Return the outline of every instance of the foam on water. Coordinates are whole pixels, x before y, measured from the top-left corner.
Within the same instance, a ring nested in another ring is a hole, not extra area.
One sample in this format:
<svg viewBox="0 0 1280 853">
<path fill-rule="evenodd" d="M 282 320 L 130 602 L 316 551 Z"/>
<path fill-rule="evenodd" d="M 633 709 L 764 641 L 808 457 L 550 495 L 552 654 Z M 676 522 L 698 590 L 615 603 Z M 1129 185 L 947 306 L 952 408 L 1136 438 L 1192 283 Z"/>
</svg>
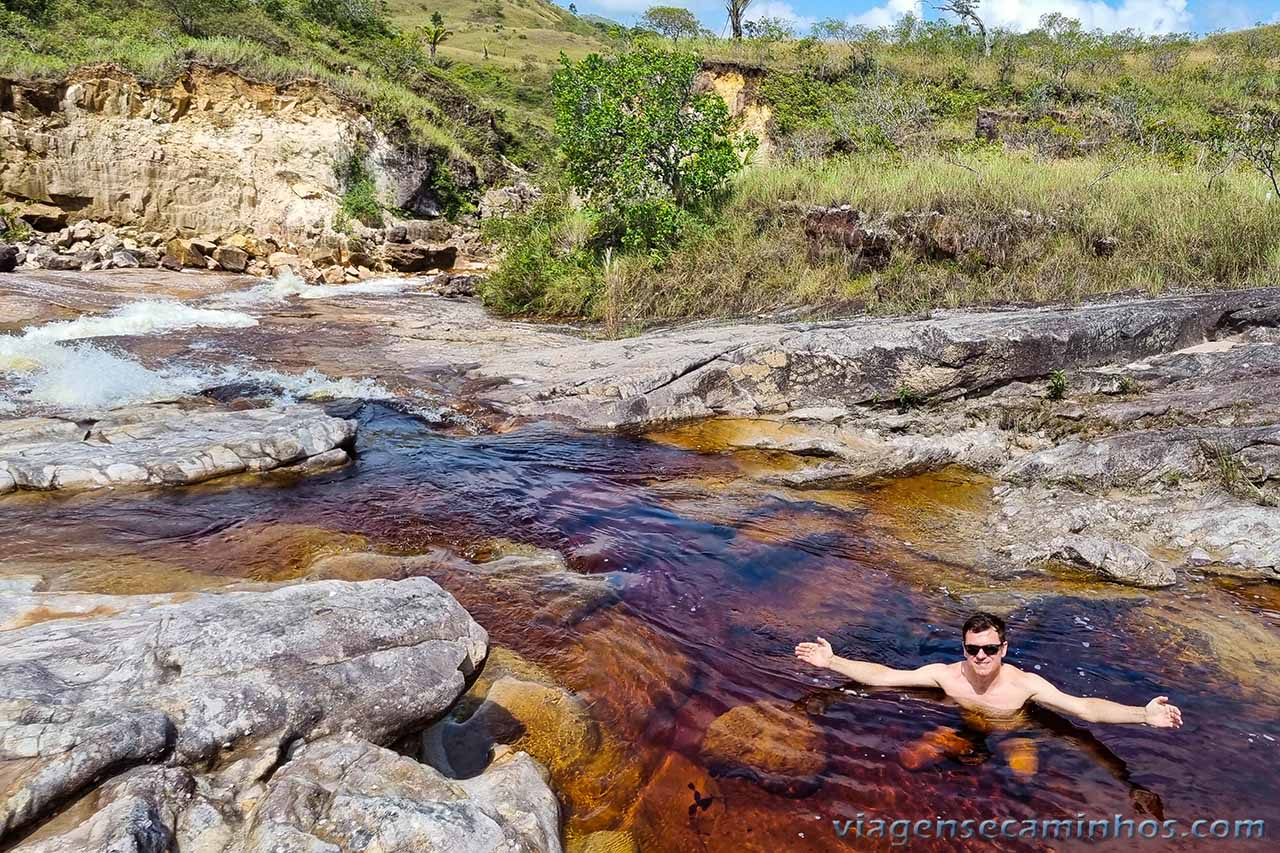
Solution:
<svg viewBox="0 0 1280 853">
<path fill-rule="evenodd" d="M 280 275 L 266 283 L 244 291 L 219 295 L 212 300 L 212 304 L 233 307 L 243 307 L 286 302 L 293 298 L 306 299 L 318 299 L 360 295 L 367 296 L 395 295 L 418 283 L 410 279 L 400 278 L 377 278 L 343 285 L 309 284 L 290 270 L 286 269 Z"/>
<path fill-rule="evenodd" d="M 74 320 L 54 322 L 25 329 L 20 339 L 37 344 L 121 335 L 145 335 L 196 327 L 235 328 L 257 326 L 257 320 L 241 312 L 193 307 L 180 302 L 148 300 L 125 305 L 105 315 L 80 317 Z"/>
<path fill-rule="evenodd" d="M 0 375 L 8 380 L 10 396 L 0 397 L 0 414 L 14 414 L 24 403 L 64 410 L 89 410 L 176 398 L 211 387 L 234 382 L 255 382 L 280 389 L 282 399 L 289 401 L 317 397 L 357 397 L 369 399 L 389 399 L 394 395 L 370 379 L 333 379 L 313 369 L 298 375 L 271 370 L 256 370 L 244 365 L 212 366 L 174 364 L 153 370 L 119 350 L 79 340 L 117 335 L 148 335 L 196 327 L 241 328 L 258 324 L 254 317 L 235 311 L 192 307 L 178 302 L 145 301 L 129 304 L 103 316 L 88 316 L 31 327 L 21 334 L 0 336 Z"/>
</svg>

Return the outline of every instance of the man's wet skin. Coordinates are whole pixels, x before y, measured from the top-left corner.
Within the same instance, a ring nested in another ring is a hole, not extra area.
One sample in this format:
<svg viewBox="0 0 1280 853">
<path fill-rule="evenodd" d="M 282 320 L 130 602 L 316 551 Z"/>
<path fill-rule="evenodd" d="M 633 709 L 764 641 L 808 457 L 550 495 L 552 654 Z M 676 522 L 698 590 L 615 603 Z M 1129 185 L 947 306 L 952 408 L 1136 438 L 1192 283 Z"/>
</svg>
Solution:
<svg viewBox="0 0 1280 853">
<path fill-rule="evenodd" d="M 1064 738 L 1083 750 L 1127 786 L 1138 811 L 1158 815 L 1163 812 L 1158 796 L 1132 782 L 1126 765 L 1088 730 L 1078 727 L 1060 715 L 1074 716 L 1093 723 L 1129 723 L 1176 729 L 1182 725 L 1181 711 L 1162 696 L 1152 699 L 1145 707 L 1124 705 L 1099 698 L 1069 696 L 1040 676 L 1002 662 L 1008 649 L 1004 622 L 991 614 L 977 613 L 966 622 L 962 632 L 963 660 L 948 664 L 929 664 L 913 670 L 897 670 L 874 663 L 840 658 L 823 638 L 796 646 L 795 657 L 811 665 L 827 668 L 867 686 L 939 690 L 963 709 L 963 728 L 940 727 L 903 748 L 899 758 L 908 769 L 921 769 L 948 758 L 968 763 L 980 763 L 990 758 L 989 738 L 1019 779 L 1029 780 L 1040 768 L 1036 741 L 1047 735 Z"/>
<path fill-rule="evenodd" d="M 1144 707 L 1126 705 L 1094 697 L 1078 697 L 1065 693 L 1040 676 L 1003 663 L 1008 649 L 1004 621 L 990 614 L 977 613 L 967 621 L 962 631 L 963 660 L 948 664 L 934 663 L 911 670 L 898 670 L 871 662 L 846 659 L 835 655 L 829 643 L 819 636 L 816 642 L 801 643 L 795 647 L 795 656 L 810 665 L 827 668 L 868 686 L 939 688 L 951 699 L 964 707 L 992 716 L 1015 714 L 1030 703 L 1093 723 L 1130 723 L 1162 728 L 1181 727 L 1181 711 L 1163 696 L 1155 697 Z"/>
</svg>

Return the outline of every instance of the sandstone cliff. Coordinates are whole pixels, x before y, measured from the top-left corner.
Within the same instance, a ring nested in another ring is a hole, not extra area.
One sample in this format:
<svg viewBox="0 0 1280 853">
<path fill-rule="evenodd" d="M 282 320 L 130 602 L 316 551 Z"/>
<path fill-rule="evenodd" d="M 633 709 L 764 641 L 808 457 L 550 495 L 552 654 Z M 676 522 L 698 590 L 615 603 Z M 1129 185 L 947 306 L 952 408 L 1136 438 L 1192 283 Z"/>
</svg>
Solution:
<svg viewBox="0 0 1280 853">
<path fill-rule="evenodd" d="M 713 92 L 726 102 L 731 116 L 739 121 L 739 133 L 752 133 L 759 142 L 752 159 L 757 163 L 768 163 L 773 157 L 773 146 L 771 135 L 772 109 L 758 94 L 758 88 L 765 74 L 762 69 L 726 63 L 710 62 L 704 64 L 695 79 L 695 86 L 699 91 Z"/>
<path fill-rule="evenodd" d="M 43 216 L 49 226 L 88 219 L 190 235 L 241 232 L 301 241 L 331 228 L 341 192 L 334 165 L 355 150 L 373 151 L 369 164 L 386 204 L 431 214 L 430 177 L 447 153 L 398 142 L 377 129 L 370 120 L 322 86 L 304 81 L 283 85 L 255 82 L 223 69 L 191 66 L 168 85 L 148 85 L 117 69 L 102 66 L 80 70 L 58 82 L 22 82 L 0 79 L 0 201 Z"/>
</svg>

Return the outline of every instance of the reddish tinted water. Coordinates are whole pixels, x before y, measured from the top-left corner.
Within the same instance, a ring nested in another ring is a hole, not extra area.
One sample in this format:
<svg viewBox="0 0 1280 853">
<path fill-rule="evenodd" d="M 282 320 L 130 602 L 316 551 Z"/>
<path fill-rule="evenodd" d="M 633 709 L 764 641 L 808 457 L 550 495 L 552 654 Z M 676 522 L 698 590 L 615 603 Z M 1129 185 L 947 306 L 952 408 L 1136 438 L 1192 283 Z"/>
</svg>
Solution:
<svg viewBox="0 0 1280 853">
<path fill-rule="evenodd" d="M 794 643 L 821 633 L 842 653 L 903 667 L 956 658 L 959 625 L 977 596 L 1011 587 L 967 573 L 962 556 L 937 560 L 954 494 L 977 495 L 982 487 L 945 477 L 915 480 L 875 493 L 838 495 L 773 492 L 739 476 L 760 460 L 696 453 L 643 440 L 535 427 L 500 436 L 452 438 L 387 407 L 361 409 L 360 459 L 347 469 L 305 480 L 254 480 L 160 493 L 5 500 L 5 571 L 32 560 L 58 587 L 126 591 L 196 588 L 235 578 L 294 578 L 317 554 L 366 549 L 411 555 L 442 546 L 482 556 L 495 538 L 558 550 L 575 572 L 607 576 L 608 593 L 556 598 L 536 584 L 505 584 L 442 570 L 437 579 L 458 596 L 497 643 L 542 666 L 583 699 L 607 735 L 590 779 L 559 779 L 572 836 L 599 829 L 626 829 L 644 851 L 891 849 L 889 841 L 838 835 L 831 822 L 866 815 L 868 819 L 1141 818 L 1154 811 L 1177 820 L 1261 818 L 1280 833 L 1280 689 L 1276 685 L 1277 599 L 1268 589 L 1210 587 L 1149 593 L 1067 582 L 1025 582 L 1003 598 L 1013 618 L 1012 662 L 1039 670 L 1068 691 L 1136 704 L 1165 693 L 1182 707 L 1188 724 L 1176 734 L 1135 727 L 1081 727 L 1039 714 L 1012 732 L 980 733 L 938 695 L 897 691 L 841 692 L 838 679 L 799 666 L 791 656 Z M 948 726 L 953 756 L 923 763 L 919 739 Z M 905 849 L 994 849 L 990 842 L 915 839 Z M 995 849 L 1075 849 L 1078 843 L 1014 838 L 995 843 Z M 1191 849 L 1206 843 L 1176 839 L 1142 842 L 1153 849 Z"/>
</svg>

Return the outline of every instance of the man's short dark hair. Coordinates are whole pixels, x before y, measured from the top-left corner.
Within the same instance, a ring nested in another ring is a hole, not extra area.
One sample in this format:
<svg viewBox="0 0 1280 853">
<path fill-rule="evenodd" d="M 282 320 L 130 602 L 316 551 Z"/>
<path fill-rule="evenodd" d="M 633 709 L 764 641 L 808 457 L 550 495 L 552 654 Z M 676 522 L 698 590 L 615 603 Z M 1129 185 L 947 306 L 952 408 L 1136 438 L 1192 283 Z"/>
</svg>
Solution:
<svg viewBox="0 0 1280 853">
<path fill-rule="evenodd" d="M 995 629 L 1002 644 L 1006 641 L 1006 623 L 998 616 L 985 612 L 979 611 L 971 615 L 963 625 L 962 638 L 967 636 L 971 632 L 982 632 L 989 629 Z"/>
</svg>

